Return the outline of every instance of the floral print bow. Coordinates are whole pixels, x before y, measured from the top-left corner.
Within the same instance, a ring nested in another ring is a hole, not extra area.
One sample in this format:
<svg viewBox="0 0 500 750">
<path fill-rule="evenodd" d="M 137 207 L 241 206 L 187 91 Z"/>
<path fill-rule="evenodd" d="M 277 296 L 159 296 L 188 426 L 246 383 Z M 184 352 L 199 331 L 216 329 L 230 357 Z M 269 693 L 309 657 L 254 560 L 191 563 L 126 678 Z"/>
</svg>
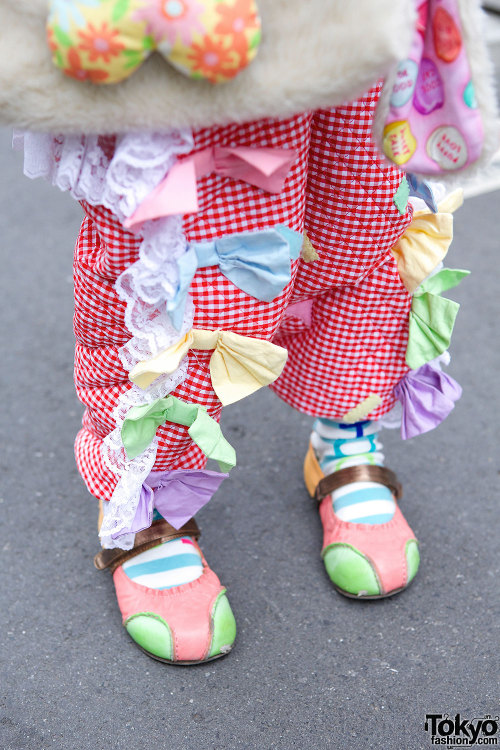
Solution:
<svg viewBox="0 0 500 750">
<path fill-rule="evenodd" d="M 189 77 L 217 83 L 232 79 L 252 61 L 257 52 L 261 36 L 261 24 L 255 0 L 51 0 L 47 30 L 53 61 L 66 75 L 98 84 L 111 84 L 120 82 L 130 76 L 156 49 L 177 69 Z"/>
</svg>

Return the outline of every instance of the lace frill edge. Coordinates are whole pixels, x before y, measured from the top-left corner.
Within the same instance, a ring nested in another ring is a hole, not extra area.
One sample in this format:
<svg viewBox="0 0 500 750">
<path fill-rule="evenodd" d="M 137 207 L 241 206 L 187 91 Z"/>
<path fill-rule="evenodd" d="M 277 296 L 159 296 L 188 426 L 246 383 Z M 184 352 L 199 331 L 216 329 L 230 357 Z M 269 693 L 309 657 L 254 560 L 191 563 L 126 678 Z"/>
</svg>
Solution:
<svg viewBox="0 0 500 750">
<path fill-rule="evenodd" d="M 156 459 L 158 442 L 156 437 L 148 448 L 139 456 L 131 460 L 127 458 L 121 437 L 121 427 L 128 412 L 133 407 L 152 402 L 169 394 L 183 382 L 187 375 L 187 365 L 183 362 L 175 373 L 157 379 L 148 390 L 143 390 L 134 385 L 120 397 L 114 411 L 114 416 L 117 427 L 103 440 L 102 449 L 104 464 L 119 478 L 110 501 L 104 504 L 104 516 L 99 534 L 103 548 L 114 548 L 129 549 L 133 546 L 134 534 L 127 534 L 116 538 L 112 537 L 131 526 L 138 506 L 143 483 L 152 470 Z"/>
<path fill-rule="evenodd" d="M 32 179 L 42 177 L 77 200 L 104 207 L 111 211 L 121 223 L 133 214 L 142 201 L 163 179 L 181 155 L 189 153 L 193 148 L 192 133 L 187 130 L 176 130 L 164 133 L 126 134 L 118 136 L 77 135 L 69 136 L 27 132 L 14 134 L 13 147 L 24 150 L 24 174 Z M 172 344 L 193 326 L 193 302 L 188 298 L 180 332 L 173 327 L 167 309 L 168 303 L 176 294 L 179 276 L 176 262 L 187 249 L 182 226 L 182 217 L 172 216 L 145 223 L 140 231 L 141 241 L 138 260 L 122 273 L 115 286 L 118 296 L 126 302 L 125 323 L 132 336 L 118 354 L 127 371 L 143 359 L 151 357 Z M 105 505 L 103 522 L 99 533 L 104 548 L 133 548 L 134 534 L 113 538 L 119 532 L 130 527 L 137 509 L 143 482 L 152 470 L 157 454 L 157 439 L 139 456 L 131 461 L 127 459 L 119 431 L 129 408 L 153 401 L 170 393 L 185 379 L 187 371 L 183 364 L 173 375 L 157 379 L 150 388 L 145 391 L 134 386 L 120 397 L 115 410 L 116 428 L 104 439 L 102 448 L 104 463 L 119 478 L 112 497 Z"/>
<path fill-rule="evenodd" d="M 14 131 L 13 146 L 16 150 L 24 149 L 24 174 L 31 179 L 42 177 L 61 190 L 69 193 L 77 200 L 83 200 L 92 205 L 106 207 L 122 222 L 131 215 L 142 201 L 159 183 L 172 167 L 178 156 L 189 153 L 193 148 L 193 139 L 191 130 L 170 130 L 162 133 L 129 133 L 116 136 L 47 134 L 28 131 Z"/>
<path fill-rule="evenodd" d="M 139 456 L 131 461 L 127 461 L 126 468 L 120 471 L 119 479 L 112 496 L 108 502 L 103 503 L 103 519 L 99 533 L 102 546 L 106 549 L 112 549 L 116 548 L 128 550 L 134 546 L 135 534 L 131 533 L 116 535 L 131 527 L 138 507 L 143 484 L 151 472 L 156 459 L 158 444 L 156 437 L 151 445 Z M 118 427 L 107 439 L 107 444 L 103 446 L 106 464 L 113 470 L 112 456 L 116 457 L 117 463 L 122 463 L 124 451 Z"/>
<path fill-rule="evenodd" d="M 178 217 L 169 217 L 153 222 L 147 222 L 153 226 L 145 226 L 143 240 L 140 247 L 140 258 L 118 277 L 115 287 L 118 296 L 126 303 L 125 312 L 125 323 L 132 336 L 131 340 L 120 349 L 120 357 L 125 369 L 130 370 L 140 360 L 154 356 L 174 343 L 193 326 L 194 307 L 191 299 L 188 295 L 182 320 L 179 331 L 173 324 L 169 312 L 169 302 L 176 296 L 179 285 L 179 273 L 177 262 L 187 248 L 182 229 L 182 219 Z"/>
</svg>

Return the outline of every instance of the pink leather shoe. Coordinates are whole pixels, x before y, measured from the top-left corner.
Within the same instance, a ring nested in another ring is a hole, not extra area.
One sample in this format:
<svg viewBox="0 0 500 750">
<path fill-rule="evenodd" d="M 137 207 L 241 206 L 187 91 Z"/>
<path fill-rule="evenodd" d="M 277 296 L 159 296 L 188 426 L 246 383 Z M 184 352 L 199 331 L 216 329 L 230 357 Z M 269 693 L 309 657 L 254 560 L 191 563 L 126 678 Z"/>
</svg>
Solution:
<svg viewBox="0 0 500 750">
<path fill-rule="evenodd" d="M 343 521 L 334 513 L 331 494 L 334 490 L 356 481 L 371 481 L 389 486 L 397 501 L 402 493 L 401 487 L 394 473 L 384 467 L 365 465 L 343 469 L 325 477 L 310 444 L 304 466 L 305 483 L 311 496 L 317 498 L 324 532 L 322 555 L 327 573 L 337 590 L 348 597 L 368 599 L 385 598 L 405 589 L 417 573 L 420 559 L 417 540 L 398 507 L 393 517 L 388 523 L 377 525 L 360 524 Z"/>
<path fill-rule="evenodd" d="M 163 520 L 154 522 L 151 528 L 136 535 L 136 546 L 131 551 L 113 550 L 102 550 L 95 558 L 96 568 L 111 568 L 119 606 L 127 632 L 138 646 L 151 657 L 163 662 L 181 665 L 197 664 L 223 656 L 231 650 L 236 636 L 236 624 L 224 589 L 216 575 L 209 567 L 197 543 L 194 543 L 202 558 L 203 572 L 199 578 L 189 583 L 162 590 L 148 588 L 132 581 L 124 572 L 122 563 L 147 549 L 172 539 L 184 536 L 198 537 L 200 532 L 193 519 L 180 530 L 176 530 Z"/>
</svg>

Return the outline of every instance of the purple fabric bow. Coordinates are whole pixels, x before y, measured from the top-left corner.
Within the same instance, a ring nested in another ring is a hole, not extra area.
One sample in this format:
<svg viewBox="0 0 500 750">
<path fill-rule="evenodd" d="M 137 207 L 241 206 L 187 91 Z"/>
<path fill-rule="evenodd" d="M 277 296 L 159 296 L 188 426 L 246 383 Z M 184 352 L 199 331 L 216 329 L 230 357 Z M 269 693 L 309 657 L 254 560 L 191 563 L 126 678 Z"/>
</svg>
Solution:
<svg viewBox="0 0 500 750">
<path fill-rule="evenodd" d="M 151 526 L 153 519 L 153 513 L 154 507 L 174 528 L 179 529 L 199 511 L 202 507 L 208 503 L 228 474 L 205 470 L 172 470 L 161 472 L 151 472 L 142 487 L 138 506 L 131 526 L 112 535 L 113 539 L 131 533 L 137 533 Z"/>
<path fill-rule="evenodd" d="M 402 405 L 402 413 L 401 436 L 405 440 L 432 430 L 442 422 L 454 408 L 455 402 L 462 396 L 462 388 L 454 379 L 440 370 L 439 365 L 431 363 L 426 364 L 415 370 L 409 372 L 394 388 L 394 394 Z"/>
</svg>

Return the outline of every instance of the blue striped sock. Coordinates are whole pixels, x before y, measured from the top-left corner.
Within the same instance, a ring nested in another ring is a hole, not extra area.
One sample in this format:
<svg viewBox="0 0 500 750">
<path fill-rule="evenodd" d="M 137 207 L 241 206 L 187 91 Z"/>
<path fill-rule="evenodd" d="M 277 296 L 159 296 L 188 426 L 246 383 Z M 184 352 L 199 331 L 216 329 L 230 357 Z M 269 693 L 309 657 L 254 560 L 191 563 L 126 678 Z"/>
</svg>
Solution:
<svg viewBox="0 0 500 750">
<path fill-rule="evenodd" d="M 132 558 L 123 564 L 123 569 L 126 575 L 136 583 L 154 589 L 167 589 L 193 581 L 200 577 L 203 571 L 202 559 L 190 536 L 171 540 L 143 552 Z"/>
<path fill-rule="evenodd" d="M 331 474 L 344 468 L 369 464 L 382 466 L 384 459 L 381 444 L 378 439 L 378 422 L 365 421 L 352 424 L 342 424 L 326 418 L 317 418 L 314 423 L 311 442 L 324 475 Z M 343 521 L 373 525 L 385 523 L 391 520 L 396 509 L 395 501 L 390 489 L 376 482 L 354 482 L 337 490 L 332 493 L 333 511 Z"/>
</svg>

